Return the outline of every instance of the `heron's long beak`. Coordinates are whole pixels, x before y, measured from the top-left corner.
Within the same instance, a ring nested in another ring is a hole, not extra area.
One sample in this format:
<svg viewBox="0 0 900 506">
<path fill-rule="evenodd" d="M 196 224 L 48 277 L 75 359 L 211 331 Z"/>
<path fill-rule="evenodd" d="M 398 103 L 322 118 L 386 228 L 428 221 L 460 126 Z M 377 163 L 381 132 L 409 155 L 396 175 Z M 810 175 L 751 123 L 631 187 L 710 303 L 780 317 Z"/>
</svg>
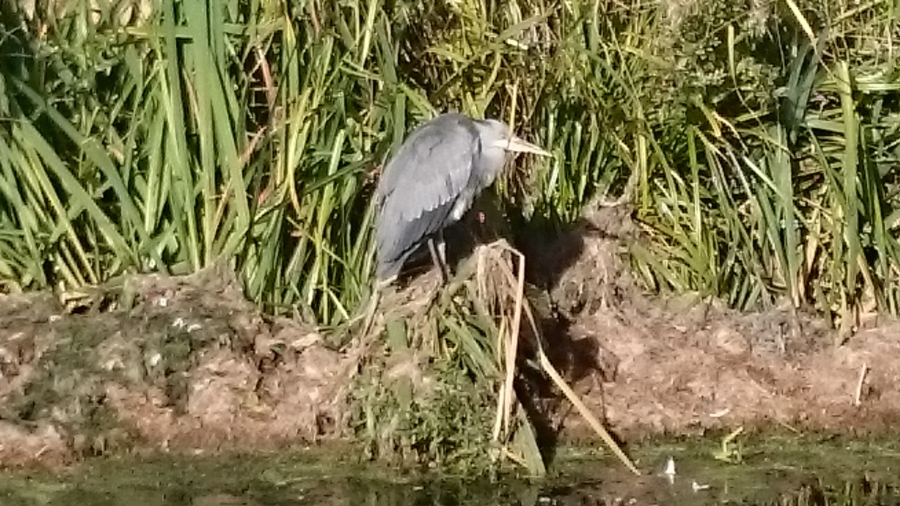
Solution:
<svg viewBox="0 0 900 506">
<path fill-rule="evenodd" d="M 531 153 L 543 156 L 551 156 L 553 155 L 536 145 L 530 143 L 518 137 L 513 136 L 509 139 L 500 140 L 496 142 L 496 146 L 512 152 L 524 152 Z"/>
</svg>

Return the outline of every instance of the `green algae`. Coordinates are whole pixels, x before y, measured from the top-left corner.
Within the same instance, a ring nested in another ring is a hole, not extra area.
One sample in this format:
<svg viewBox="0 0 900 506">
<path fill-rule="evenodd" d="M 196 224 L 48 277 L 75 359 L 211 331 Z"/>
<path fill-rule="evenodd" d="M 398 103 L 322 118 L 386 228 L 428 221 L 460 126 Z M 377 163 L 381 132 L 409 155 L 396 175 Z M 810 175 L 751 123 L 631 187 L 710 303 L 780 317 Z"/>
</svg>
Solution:
<svg viewBox="0 0 900 506">
<path fill-rule="evenodd" d="M 10 471 L 0 476 L 0 500 L 5 506 L 62 505 L 101 506 L 119 504 L 178 506 L 359 504 L 408 506 L 419 505 L 496 505 L 669 504 L 673 505 L 704 504 L 804 505 L 817 504 L 900 504 L 900 444 L 889 442 L 869 442 L 806 437 L 745 440 L 746 451 L 740 463 L 729 463 L 712 457 L 719 441 L 704 439 L 642 445 L 631 452 L 644 474 L 636 478 L 610 456 L 590 448 L 562 448 L 549 476 L 539 479 L 508 475 L 491 479 L 449 475 L 436 472 L 406 473 L 374 463 L 363 463 L 347 457 L 346 448 L 321 447 L 269 455 L 232 454 L 228 455 L 179 457 L 165 455 L 91 459 L 56 473 L 45 471 Z M 674 480 L 663 472 L 670 457 L 675 464 Z"/>
</svg>

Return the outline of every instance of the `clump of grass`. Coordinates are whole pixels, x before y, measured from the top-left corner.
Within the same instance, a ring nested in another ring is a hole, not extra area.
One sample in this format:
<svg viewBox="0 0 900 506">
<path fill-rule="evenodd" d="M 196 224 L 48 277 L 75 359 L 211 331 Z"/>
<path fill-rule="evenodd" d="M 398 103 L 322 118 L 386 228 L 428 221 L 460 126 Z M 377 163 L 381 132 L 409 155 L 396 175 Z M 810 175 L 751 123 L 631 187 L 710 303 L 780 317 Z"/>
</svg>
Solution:
<svg viewBox="0 0 900 506">
<path fill-rule="evenodd" d="M 633 265 L 650 287 L 678 291 L 695 290 L 725 297 L 733 306 L 750 309 L 786 302 L 796 308 L 810 307 L 832 318 L 848 334 L 857 324 L 860 314 L 877 310 L 896 311 L 894 277 L 886 274 L 898 260 L 886 217 L 897 205 L 892 199 L 893 173 L 877 169 L 875 159 L 894 159 L 880 147 L 896 130 L 885 109 L 898 89 L 892 83 L 892 55 L 877 42 L 891 15 L 886 5 L 872 4 L 853 11 L 831 2 L 791 2 L 770 6 L 763 25 L 748 26 L 747 7 L 707 0 L 695 2 L 692 12 L 680 20 L 677 35 L 662 53 L 680 63 L 673 68 L 657 67 L 662 71 L 648 81 L 664 83 L 656 118 L 650 118 L 652 149 L 648 159 L 659 168 L 641 176 L 638 215 L 650 240 L 633 248 Z"/>
<path fill-rule="evenodd" d="M 368 456 L 407 465 L 436 466 L 445 471 L 481 474 L 491 469 L 490 448 L 491 408 L 489 384 L 476 382 L 450 358 L 433 358 L 424 364 L 418 364 L 423 370 L 418 372 L 427 378 L 416 378 L 428 385 L 415 384 L 410 376 L 396 376 L 398 371 L 387 370 L 384 365 L 368 359 L 364 371 L 357 377 L 349 401 L 354 410 L 351 416 L 352 429 L 366 446 Z"/>
<path fill-rule="evenodd" d="M 435 285 L 433 276 L 431 288 L 421 281 L 384 298 L 381 322 L 371 336 L 384 335 L 389 355 L 365 366 L 349 396 L 357 430 L 373 449 L 390 454 L 413 455 L 431 462 L 442 462 L 449 457 L 452 466 L 462 462 L 465 467 L 486 469 L 502 461 L 510 460 L 539 476 L 547 472 L 532 418 L 540 414 L 527 411 L 518 396 L 516 381 L 524 380 L 517 372 L 523 348 L 531 348 L 533 359 L 570 400 L 615 453 L 636 475 L 640 473 L 561 377 L 543 351 L 544 344 L 525 293 L 525 257 L 503 240 L 480 246 L 448 286 Z M 371 351 L 365 355 L 368 362 L 381 355 Z M 492 428 L 488 431 L 488 412 L 493 414 Z M 530 340 L 519 347 L 522 336 Z M 367 347 L 370 335 L 361 338 Z"/>
<path fill-rule="evenodd" d="M 414 281 L 410 286 L 385 294 L 381 300 L 372 334 L 364 337 L 364 342 L 384 336 L 387 356 L 370 350 L 362 358 L 364 365 L 349 396 L 358 434 L 382 455 L 416 456 L 414 460 L 454 468 L 486 471 L 496 464 L 509 436 L 516 432 L 516 418 L 511 427 L 510 416 L 513 405 L 512 372 L 506 374 L 507 367 L 515 368 L 515 350 L 509 350 L 512 334 L 506 330 L 511 322 L 509 311 L 516 303 L 507 299 L 505 277 L 497 277 L 498 260 L 503 260 L 488 247 L 481 247 L 446 288 L 440 286 L 433 272 Z M 518 459 L 538 463 L 529 470 L 538 474 L 544 473 L 543 463 L 527 419 L 525 428 L 519 427 L 530 435 L 528 450 L 536 453 Z"/>
</svg>

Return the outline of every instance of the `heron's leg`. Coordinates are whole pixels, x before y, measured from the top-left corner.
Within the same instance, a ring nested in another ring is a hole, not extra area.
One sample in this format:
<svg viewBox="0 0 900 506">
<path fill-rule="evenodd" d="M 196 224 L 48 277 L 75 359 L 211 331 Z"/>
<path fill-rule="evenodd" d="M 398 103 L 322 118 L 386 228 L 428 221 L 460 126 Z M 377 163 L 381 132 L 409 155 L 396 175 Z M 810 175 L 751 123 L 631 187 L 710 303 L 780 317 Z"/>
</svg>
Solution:
<svg viewBox="0 0 900 506">
<path fill-rule="evenodd" d="M 446 283 L 447 280 L 443 279 L 444 277 L 444 269 L 441 269 L 441 259 L 438 257 L 437 250 L 434 245 L 434 238 L 430 237 L 428 239 L 428 252 L 431 253 L 431 260 L 435 267 L 440 271 L 441 275 L 441 279 Z"/>
<path fill-rule="evenodd" d="M 436 237 L 429 237 L 428 242 L 429 250 L 434 264 L 440 272 L 443 284 L 447 283 L 449 279 L 449 272 L 446 263 L 446 248 L 442 232 L 438 232 Z"/>
<path fill-rule="evenodd" d="M 441 263 L 442 269 L 444 273 L 445 281 L 450 279 L 450 271 L 446 255 L 446 244 L 443 233 L 443 228 L 438 233 L 438 237 L 437 250 Z"/>
</svg>

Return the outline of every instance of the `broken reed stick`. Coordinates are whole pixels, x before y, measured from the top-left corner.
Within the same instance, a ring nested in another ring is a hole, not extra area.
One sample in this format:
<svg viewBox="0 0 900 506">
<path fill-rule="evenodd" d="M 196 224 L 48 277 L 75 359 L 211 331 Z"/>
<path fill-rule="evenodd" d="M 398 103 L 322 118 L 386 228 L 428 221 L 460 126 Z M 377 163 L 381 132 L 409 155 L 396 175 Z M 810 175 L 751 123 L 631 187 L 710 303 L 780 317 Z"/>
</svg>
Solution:
<svg viewBox="0 0 900 506">
<path fill-rule="evenodd" d="M 600 436 L 613 452 L 635 475 L 639 476 L 642 474 L 616 443 L 602 425 L 565 382 L 556 370 L 541 348 L 539 348 L 540 361 L 542 368 L 544 368 L 553 380 L 579 412 L 584 417 L 595 432 Z"/>
<path fill-rule="evenodd" d="M 854 401 L 855 406 L 861 406 L 861 399 L 862 391 L 865 381 L 866 376 L 868 371 L 868 367 L 866 363 L 863 363 L 862 367 L 861 367 L 857 385 L 856 387 Z"/>
<path fill-rule="evenodd" d="M 509 344 L 506 355 L 506 372 L 505 391 L 503 396 L 505 404 L 504 409 L 505 419 L 504 429 L 508 434 L 509 428 L 509 420 L 511 415 L 512 405 L 512 399 L 514 376 L 518 346 L 518 338 L 520 334 L 521 319 L 524 297 L 524 287 L 525 257 L 518 251 L 519 269 L 516 290 L 516 301 L 512 325 L 509 335 Z"/>
<path fill-rule="evenodd" d="M 501 385 L 497 401 L 497 412 L 492 433 L 492 441 L 498 441 L 503 424 L 505 414 L 504 409 L 505 403 L 504 398 L 506 391 L 505 385 Z M 505 333 L 505 328 L 506 320 L 501 318 L 498 334 L 498 345 L 497 350 L 498 354 L 497 358 L 498 362 L 501 358 L 499 355 L 501 348 L 502 340 Z"/>
</svg>

